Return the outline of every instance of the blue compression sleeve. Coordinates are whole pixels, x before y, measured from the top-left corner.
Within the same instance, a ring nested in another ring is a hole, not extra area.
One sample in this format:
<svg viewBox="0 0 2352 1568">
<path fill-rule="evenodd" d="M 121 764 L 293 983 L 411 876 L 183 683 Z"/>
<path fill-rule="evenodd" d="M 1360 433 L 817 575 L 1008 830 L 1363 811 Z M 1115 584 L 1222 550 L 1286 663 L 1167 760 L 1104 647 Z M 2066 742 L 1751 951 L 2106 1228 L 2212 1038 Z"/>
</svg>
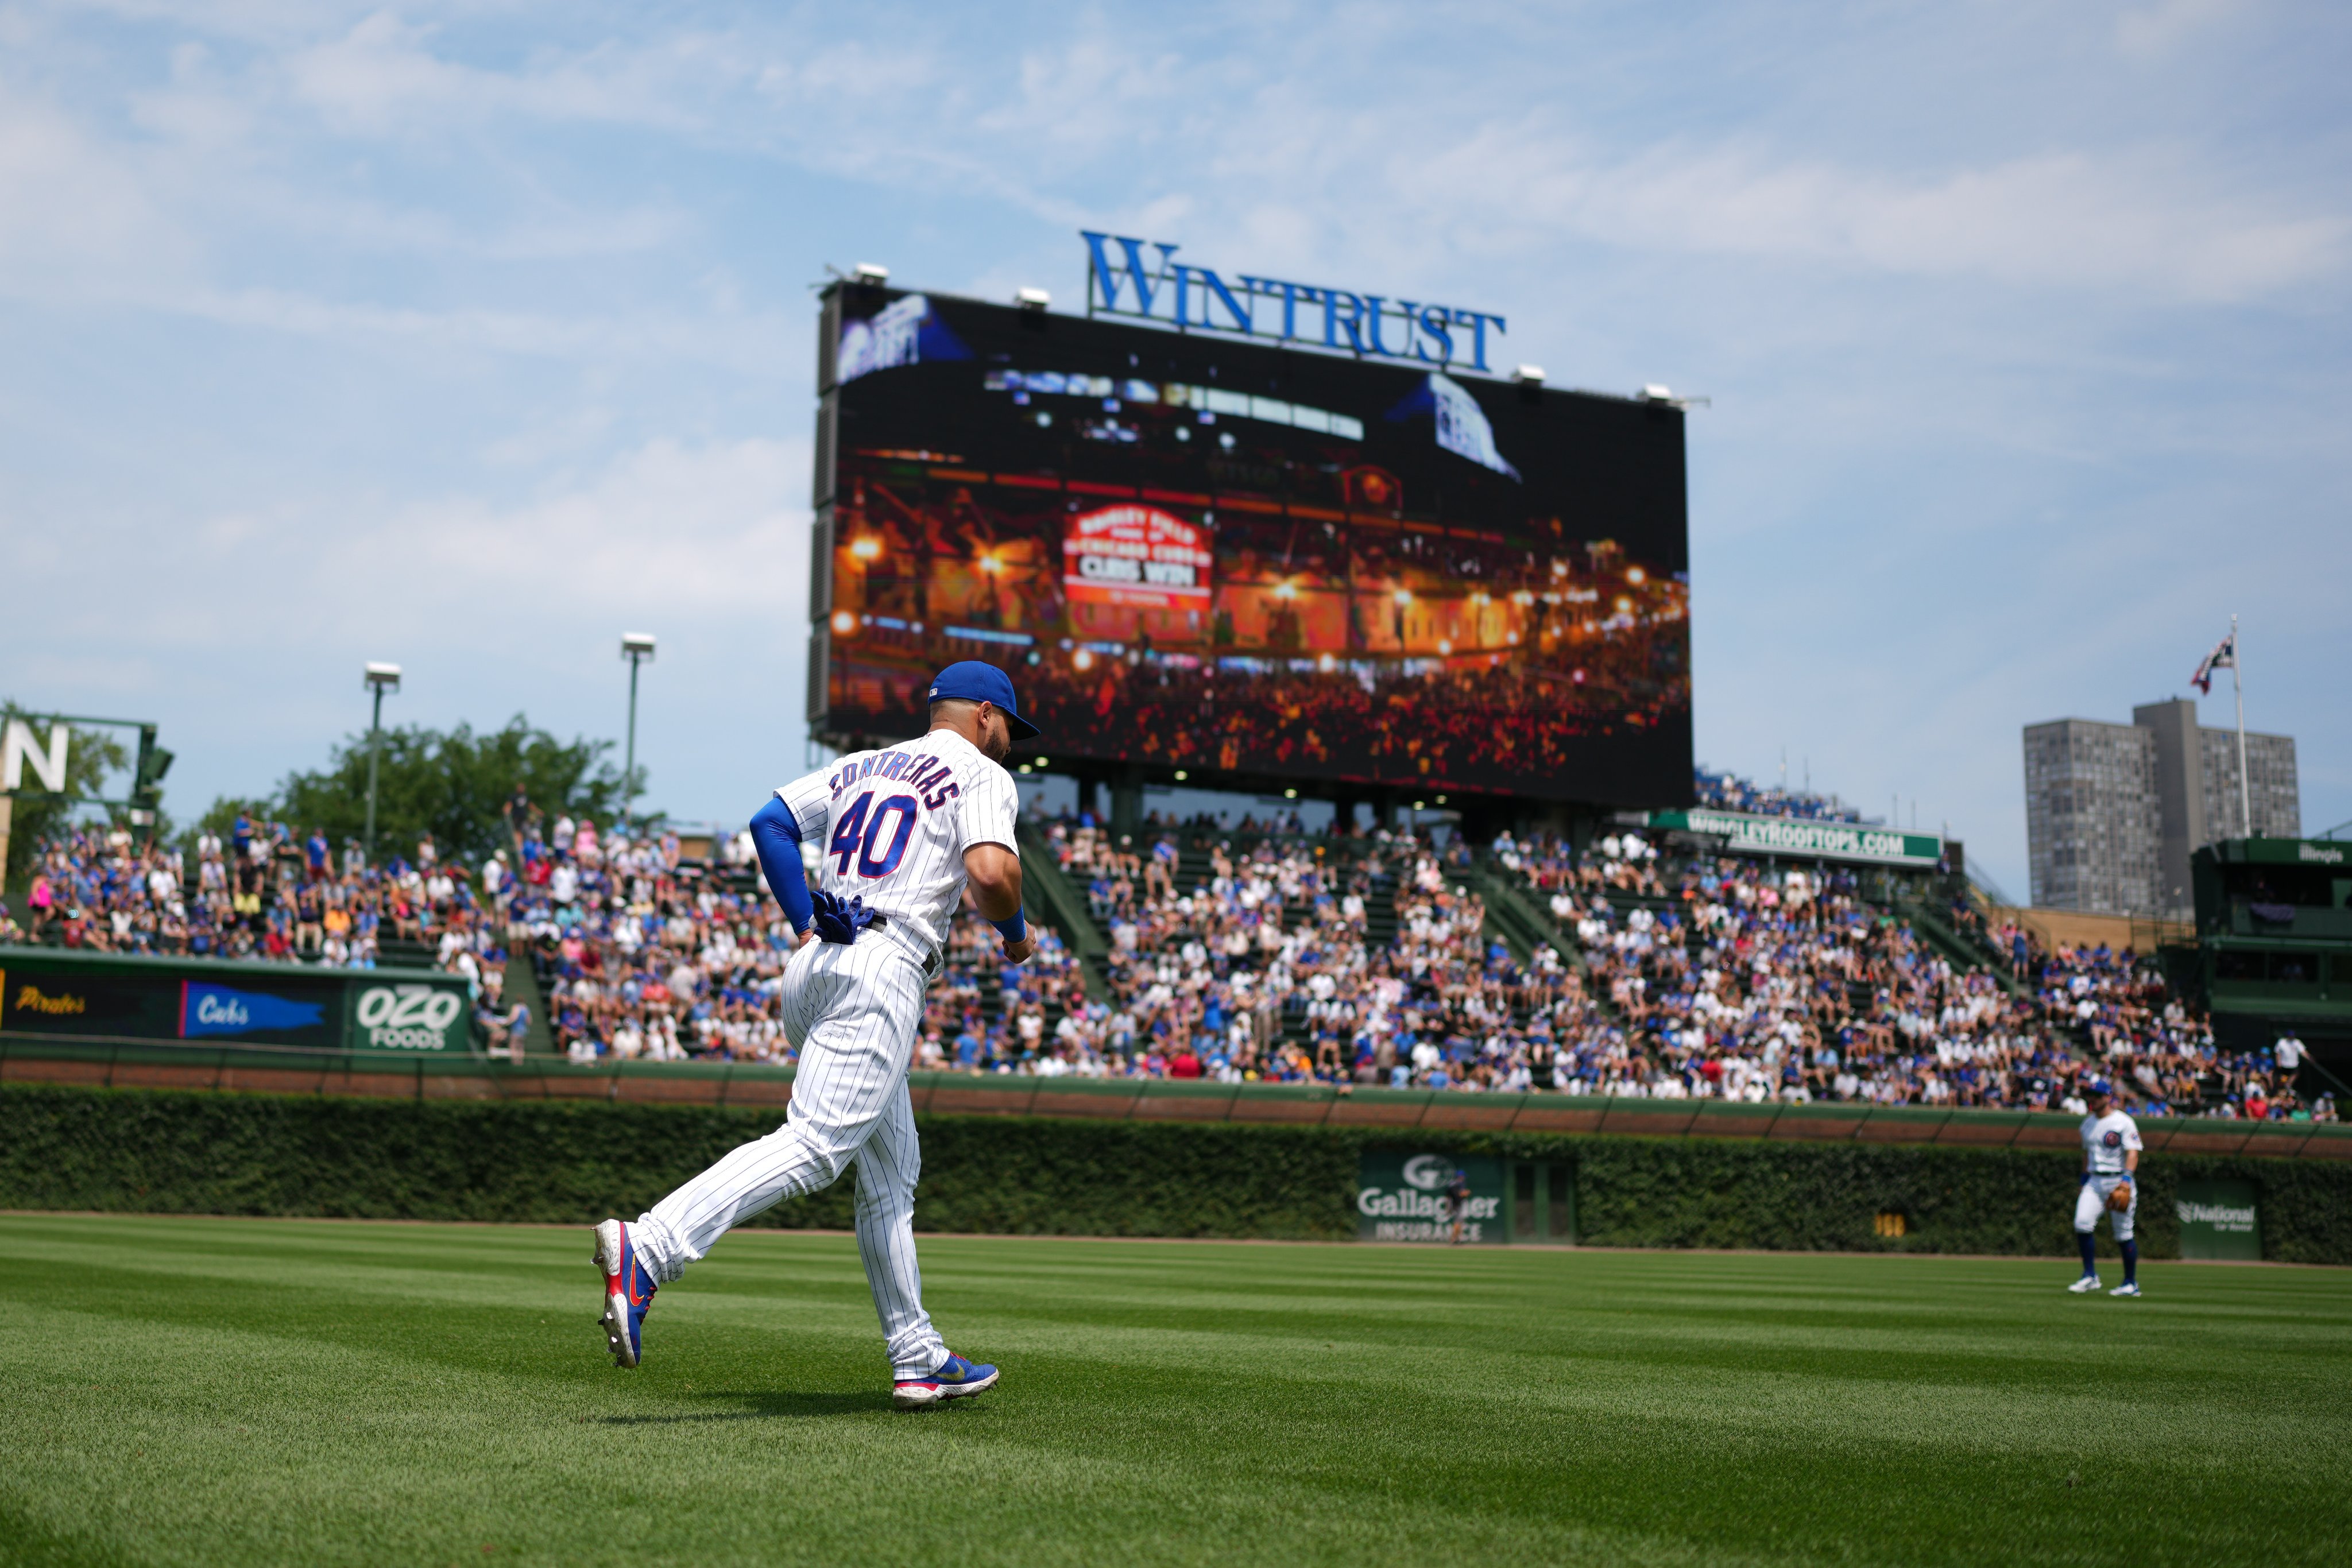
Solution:
<svg viewBox="0 0 2352 1568">
<path fill-rule="evenodd" d="M 796 933 L 805 933 L 813 923 L 814 908 L 807 886 L 798 827 L 791 810 L 781 797 L 772 795 L 749 823 L 755 849 L 765 880 Z"/>
</svg>

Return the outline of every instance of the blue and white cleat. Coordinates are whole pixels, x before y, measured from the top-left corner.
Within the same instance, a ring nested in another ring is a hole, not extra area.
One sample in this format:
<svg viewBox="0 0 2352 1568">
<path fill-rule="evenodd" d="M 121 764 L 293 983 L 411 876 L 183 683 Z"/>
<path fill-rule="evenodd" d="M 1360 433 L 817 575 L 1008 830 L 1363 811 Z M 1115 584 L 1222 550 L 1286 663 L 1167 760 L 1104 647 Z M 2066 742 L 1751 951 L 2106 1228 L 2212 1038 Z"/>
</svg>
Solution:
<svg viewBox="0 0 2352 1568">
<path fill-rule="evenodd" d="M 2094 1292 L 2099 1290 L 2101 1282 L 2095 1274 L 2085 1274 L 2067 1288 L 2071 1293 L 2085 1293 Z"/>
<path fill-rule="evenodd" d="M 951 1353 L 939 1367 L 924 1377 L 896 1382 L 893 1404 L 899 1409 L 919 1409 L 982 1393 L 996 1385 L 1000 1373 L 994 1365 L 972 1363 Z"/>
<path fill-rule="evenodd" d="M 2108 1292 L 2111 1296 L 2138 1298 L 2142 1293 L 2136 1281 L 2127 1281 L 2115 1288 Z"/>
<path fill-rule="evenodd" d="M 641 1327 L 657 1287 L 640 1264 L 625 1223 L 610 1218 L 595 1227 L 593 1259 L 604 1280 L 604 1306 L 600 1321 L 617 1366 L 635 1369 L 641 1361 Z"/>
</svg>

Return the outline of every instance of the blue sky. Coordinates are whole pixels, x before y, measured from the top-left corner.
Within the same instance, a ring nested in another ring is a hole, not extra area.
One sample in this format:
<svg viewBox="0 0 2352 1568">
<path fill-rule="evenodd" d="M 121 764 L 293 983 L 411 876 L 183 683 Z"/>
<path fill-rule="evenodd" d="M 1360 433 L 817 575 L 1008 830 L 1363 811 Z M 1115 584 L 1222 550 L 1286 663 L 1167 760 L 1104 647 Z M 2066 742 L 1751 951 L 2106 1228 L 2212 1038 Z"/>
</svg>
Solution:
<svg viewBox="0 0 2352 1568">
<path fill-rule="evenodd" d="M 1206 264 L 1486 307 L 1509 317 L 1502 360 L 1541 362 L 1558 385 L 1707 394 L 1690 422 L 1698 753 L 1762 779 L 1779 771 L 1951 828 L 2011 891 L 2025 891 L 2020 727 L 2177 695 L 2232 612 L 2244 615 L 2250 724 L 2298 737 L 2306 831 L 2352 818 L 2350 581 L 2352 12 L 2219 0 L 1900 5 L 720 6 L 0 4 L 0 692 L 28 705 L 157 718 L 180 757 L 169 803 L 185 816 L 222 791 L 258 791 L 365 720 L 362 660 L 404 664 L 400 720 L 495 725 L 518 710 L 559 731 L 618 737 L 626 695 L 619 632 L 656 631 L 639 734 L 654 802 L 687 818 L 734 818 L 800 766 L 814 284 L 830 265 L 883 261 L 899 282 L 999 298 L 1029 283 L 1079 299 L 1083 225 L 1171 240 Z"/>
</svg>

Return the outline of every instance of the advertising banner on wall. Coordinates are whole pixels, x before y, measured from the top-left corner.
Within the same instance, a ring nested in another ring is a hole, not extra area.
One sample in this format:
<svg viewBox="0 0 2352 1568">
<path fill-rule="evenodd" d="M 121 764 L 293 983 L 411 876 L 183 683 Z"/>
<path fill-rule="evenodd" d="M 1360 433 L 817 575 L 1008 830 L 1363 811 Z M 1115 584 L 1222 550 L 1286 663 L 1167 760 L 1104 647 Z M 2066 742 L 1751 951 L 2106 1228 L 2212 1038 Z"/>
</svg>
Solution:
<svg viewBox="0 0 2352 1568">
<path fill-rule="evenodd" d="M 1489 1156 L 1368 1150 L 1361 1155 L 1356 1202 L 1360 1239 L 1440 1244 L 1505 1244 L 1507 1240 L 1503 1217 L 1505 1175 L 1501 1160 Z"/>
<path fill-rule="evenodd" d="M 472 1043 L 464 981 L 452 976 L 94 955 L 0 947 L 0 1036 L 17 1034 L 219 1043 L 242 1042 L 311 1048 L 465 1052 Z"/>
<path fill-rule="evenodd" d="M 2262 1258 L 2257 1191 L 2252 1182 L 2226 1180 L 2186 1180 L 2179 1183 L 2176 1197 L 2182 1258 L 2206 1260 L 2258 1260 Z"/>
<path fill-rule="evenodd" d="M 1910 832 L 1854 823 L 1698 810 L 1650 810 L 1647 824 L 1654 829 L 1687 831 L 1721 838 L 1732 852 L 1779 855 L 1932 869 L 1943 859 L 1944 841 L 1940 834 Z"/>
</svg>

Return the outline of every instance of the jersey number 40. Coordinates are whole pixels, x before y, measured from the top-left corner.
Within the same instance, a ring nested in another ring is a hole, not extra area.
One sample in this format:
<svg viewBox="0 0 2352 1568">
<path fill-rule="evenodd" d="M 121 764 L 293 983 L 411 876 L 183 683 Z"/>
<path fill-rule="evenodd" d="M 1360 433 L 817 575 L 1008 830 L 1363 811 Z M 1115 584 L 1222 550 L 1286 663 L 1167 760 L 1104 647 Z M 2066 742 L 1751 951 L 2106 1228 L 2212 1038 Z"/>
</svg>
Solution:
<svg viewBox="0 0 2352 1568">
<path fill-rule="evenodd" d="M 836 861 L 836 875 L 848 877 L 854 859 L 857 874 L 867 879 L 886 877 L 898 868 L 910 839 L 919 803 L 912 795 L 893 795 L 874 806 L 874 791 L 862 793 L 838 819 L 827 848 Z M 889 828 L 887 847 L 877 851 L 894 818 L 896 825 Z"/>
</svg>

